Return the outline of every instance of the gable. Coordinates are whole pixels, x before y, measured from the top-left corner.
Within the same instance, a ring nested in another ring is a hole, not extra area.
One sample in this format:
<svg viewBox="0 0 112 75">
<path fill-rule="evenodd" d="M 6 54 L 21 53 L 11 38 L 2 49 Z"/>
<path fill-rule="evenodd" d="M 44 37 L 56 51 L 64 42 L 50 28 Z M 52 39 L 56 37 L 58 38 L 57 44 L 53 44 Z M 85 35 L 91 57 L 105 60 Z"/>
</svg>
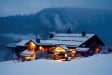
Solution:
<svg viewBox="0 0 112 75">
<path fill-rule="evenodd" d="M 100 46 L 105 46 L 105 45 L 97 35 L 95 35 L 80 45 L 80 47 L 84 45 L 86 46 L 84 47 L 89 47 L 93 44 Z"/>
<path fill-rule="evenodd" d="M 36 45 L 38 44 L 34 41 L 31 40 L 24 45 L 27 45 L 31 42 Z"/>
<path fill-rule="evenodd" d="M 31 42 L 32 42 L 37 45 L 36 41 L 34 40 L 23 40 L 16 44 L 18 46 L 25 46 L 29 44 Z"/>
</svg>

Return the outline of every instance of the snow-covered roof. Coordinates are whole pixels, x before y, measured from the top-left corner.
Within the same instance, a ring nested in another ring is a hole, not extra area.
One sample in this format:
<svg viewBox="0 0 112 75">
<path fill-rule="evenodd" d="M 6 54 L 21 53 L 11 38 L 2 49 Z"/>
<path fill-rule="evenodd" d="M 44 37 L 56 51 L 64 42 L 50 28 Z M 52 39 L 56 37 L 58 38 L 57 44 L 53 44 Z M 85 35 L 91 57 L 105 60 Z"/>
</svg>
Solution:
<svg viewBox="0 0 112 75">
<path fill-rule="evenodd" d="M 65 45 L 59 45 L 67 51 L 69 51 L 69 48 Z"/>
<path fill-rule="evenodd" d="M 40 44 L 39 42 L 38 45 L 56 45 L 57 43 L 57 41 L 53 40 L 40 40 Z"/>
<path fill-rule="evenodd" d="M 74 47 L 78 47 L 91 38 L 96 34 L 87 34 L 84 36 L 81 35 L 83 34 L 75 34 L 61 33 L 55 33 L 53 38 L 48 40 L 40 40 L 40 43 L 38 43 L 37 44 L 36 39 L 30 40 L 23 40 L 18 43 L 16 43 L 16 46 L 26 46 L 26 43 L 30 42 L 28 41 L 33 41 L 35 44 L 40 45 L 65 45 L 69 47 L 72 47 L 70 46 Z"/>
<path fill-rule="evenodd" d="M 96 34 L 87 34 L 84 36 L 81 35 L 83 34 L 55 34 L 53 38 L 51 39 L 55 40 L 68 41 L 81 42 L 85 41 L 86 40 L 87 40 L 95 35 Z"/>
<path fill-rule="evenodd" d="M 53 38 L 49 40 L 41 40 L 40 43 L 49 44 L 63 45 L 71 46 L 76 47 L 80 46 L 82 44 L 95 35 L 96 34 L 86 34 L 86 36 L 82 36 L 82 34 L 66 34 L 68 33 L 63 34 L 59 33 L 61 34 L 55 34 Z"/>
<path fill-rule="evenodd" d="M 63 33 L 65 34 L 61 33 L 59 34 L 55 34 L 53 38 L 51 39 L 54 40 L 58 41 L 58 43 L 67 45 L 71 46 L 75 46 L 78 47 L 79 46 L 94 36 L 96 34 L 87 34 L 84 36 L 81 35 L 83 34 L 71 34 Z"/>
<path fill-rule="evenodd" d="M 62 36 L 67 37 L 82 37 L 82 33 L 78 34 L 79 33 L 57 33 L 53 35 L 56 37 L 64 37 Z M 89 37 L 95 34 L 87 34 L 83 37 Z"/>
<path fill-rule="evenodd" d="M 19 54 L 22 56 L 30 56 L 34 54 L 36 52 L 26 50 L 22 52 Z"/>
<path fill-rule="evenodd" d="M 75 48 L 76 51 L 87 51 L 91 48 L 83 48 L 77 47 L 79 48 Z"/>
<path fill-rule="evenodd" d="M 69 45 L 76 46 L 80 44 L 80 42 L 74 43 L 76 42 L 71 41 L 67 41 L 55 40 L 41 40 L 41 42 L 40 43 L 52 45 L 67 45 L 68 46 Z"/>
</svg>

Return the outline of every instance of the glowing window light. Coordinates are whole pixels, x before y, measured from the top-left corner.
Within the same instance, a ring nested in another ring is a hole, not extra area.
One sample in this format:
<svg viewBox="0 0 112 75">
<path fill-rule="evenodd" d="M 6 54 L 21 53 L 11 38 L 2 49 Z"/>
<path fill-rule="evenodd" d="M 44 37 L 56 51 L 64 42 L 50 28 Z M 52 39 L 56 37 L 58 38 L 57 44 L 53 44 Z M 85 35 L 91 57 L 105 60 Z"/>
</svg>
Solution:
<svg viewBox="0 0 112 75">
<path fill-rule="evenodd" d="M 28 45 L 28 49 L 31 51 L 35 51 L 36 45 L 32 42 L 31 41 Z"/>
<path fill-rule="evenodd" d="M 26 55 L 25 60 L 35 60 L 36 58 L 36 54 L 31 55 L 33 56 L 27 56 Z"/>
<path fill-rule="evenodd" d="M 33 54 L 31 60 L 35 60 L 36 58 L 36 54 Z"/>
<path fill-rule="evenodd" d="M 75 49 L 73 52 L 72 50 L 72 54 L 76 54 L 76 53 Z"/>
<path fill-rule="evenodd" d="M 43 48 L 43 46 L 39 46 L 39 51 L 42 52 L 46 49 Z"/>
<path fill-rule="evenodd" d="M 68 57 L 67 53 L 66 55 L 65 53 L 65 58 Z"/>
<path fill-rule="evenodd" d="M 32 58 L 28 56 L 24 58 L 27 60 L 30 60 Z"/>
<path fill-rule="evenodd" d="M 65 52 L 65 50 L 61 47 L 56 47 L 55 50 L 56 54 L 59 54 L 61 52 Z"/>
<path fill-rule="evenodd" d="M 95 51 L 96 54 L 100 53 L 99 52 L 99 48 L 97 47 Z"/>
<path fill-rule="evenodd" d="M 76 54 L 76 50 L 72 48 L 70 50 L 72 54 Z"/>
</svg>

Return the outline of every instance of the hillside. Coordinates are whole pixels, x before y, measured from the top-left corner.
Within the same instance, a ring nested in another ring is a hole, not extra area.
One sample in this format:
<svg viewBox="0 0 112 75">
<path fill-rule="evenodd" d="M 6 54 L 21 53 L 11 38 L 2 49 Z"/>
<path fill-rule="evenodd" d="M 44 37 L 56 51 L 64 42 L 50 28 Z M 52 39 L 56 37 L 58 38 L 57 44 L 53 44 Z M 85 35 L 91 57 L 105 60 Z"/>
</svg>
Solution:
<svg viewBox="0 0 112 75">
<path fill-rule="evenodd" d="M 8 33 L 19 34 L 26 34 L 31 33 L 36 35 L 42 33 L 47 34 L 51 31 L 62 32 L 66 32 L 67 28 L 72 27 L 73 31 L 73 32 L 77 33 L 84 31 L 84 30 L 89 33 L 95 33 L 99 35 L 101 39 L 103 39 L 105 43 L 110 45 L 111 44 L 110 41 L 112 41 L 112 36 L 108 36 L 110 33 L 111 35 L 112 23 L 112 11 L 106 10 L 87 9 L 84 8 L 47 8 L 37 13 L 29 15 L 22 15 L 24 16 L 19 15 L 15 16 L 1 17 L 0 20 L 0 26 L 1 24 L 0 30 L 0 34 Z"/>
</svg>

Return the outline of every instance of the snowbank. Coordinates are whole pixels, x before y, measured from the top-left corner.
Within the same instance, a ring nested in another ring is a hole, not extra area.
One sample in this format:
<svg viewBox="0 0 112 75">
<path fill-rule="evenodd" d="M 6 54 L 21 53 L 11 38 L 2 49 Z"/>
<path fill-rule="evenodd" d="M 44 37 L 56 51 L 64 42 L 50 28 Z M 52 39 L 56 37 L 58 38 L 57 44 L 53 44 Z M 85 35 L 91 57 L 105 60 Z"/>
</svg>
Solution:
<svg viewBox="0 0 112 75">
<path fill-rule="evenodd" d="M 70 61 L 67 62 L 67 61 L 62 62 L 60 61 L 49 60 L 41 59 L 36 60 L 27 62 L 14 62 L 10 61 L 4 62 L 0 62 L 0 75 L 111 75 L 112 73 L 112 54 L 101 54 L 99 55 L 95 55 L 87 58 L 83 58 Z"/>
</svg>

